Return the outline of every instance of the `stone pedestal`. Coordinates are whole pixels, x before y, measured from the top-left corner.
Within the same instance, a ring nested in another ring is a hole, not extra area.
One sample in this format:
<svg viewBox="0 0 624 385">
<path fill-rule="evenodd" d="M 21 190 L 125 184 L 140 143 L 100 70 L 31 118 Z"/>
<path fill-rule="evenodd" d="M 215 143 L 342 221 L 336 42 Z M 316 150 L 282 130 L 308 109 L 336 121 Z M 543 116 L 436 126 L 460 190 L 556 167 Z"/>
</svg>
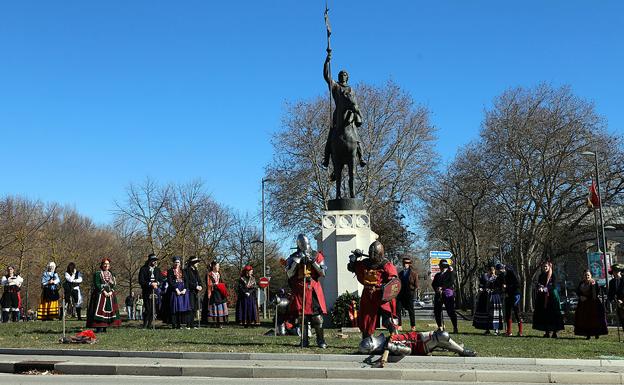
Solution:
<svg viewBox="0 0 624 385">
<path fill-rule="evenodd" d="M 346 292 L 352 293 L 361 292 L 362 287 L 357 281 L 353 273 L 347 270 L 347 264 L 352 250 L 360 249 L 367 253 L 369 245 L 379 236 L 370 229 L 370 218 L 365 210 L 328 210 L 323 213 L 321 234 L 318 238 L 318 250 L 322 251 L 325 257 L 325 262 L 328 268 L 322 283 L 328 311 L 331 312 L 336 299 L 340 295 Z"/>
</svg>

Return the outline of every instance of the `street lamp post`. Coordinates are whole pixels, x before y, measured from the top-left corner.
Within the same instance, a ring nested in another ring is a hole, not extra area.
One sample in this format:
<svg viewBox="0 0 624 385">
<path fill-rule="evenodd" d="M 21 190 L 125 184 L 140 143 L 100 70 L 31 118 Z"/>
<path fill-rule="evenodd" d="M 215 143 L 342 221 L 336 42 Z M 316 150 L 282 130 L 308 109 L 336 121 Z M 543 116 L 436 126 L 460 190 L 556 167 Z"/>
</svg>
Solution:
<svg viewBox="0 0 624 385">
<path fill-rule="evenodd" d="M 599 178 L 598 163 L 597 152 L 587 151 L 583 151 L 581 155 L 594 157 L 594 161 L 596 182 L 597 192 L 599 204 L 599 216 L 602 236 L 603 248 L 602 253 L 605 272 L 605 289 L 608 293 L 607 258 L 607 246 L 603 214 L 602 210 L 603 206 L 603 202 L 601 196 L 600 182 Z M 600 253 L 600 245 L 598 245 L 598 249 Z"/>
<path fill-rule="evenodd" d="M 265 227 L 265 183 L 274 181 L 272 179 L 267 177 L 262 179 L 261 185 L 262 195 L 262 245 L 263 267 L 263 277 L 266 277 L 266 250 Z M 265 297 L 263 305 L 263 317 L 266 318 L 267 308 L 266 304 L 268 299 L 267 292 L 266 288 L 264 288 Z"/>
</svg>

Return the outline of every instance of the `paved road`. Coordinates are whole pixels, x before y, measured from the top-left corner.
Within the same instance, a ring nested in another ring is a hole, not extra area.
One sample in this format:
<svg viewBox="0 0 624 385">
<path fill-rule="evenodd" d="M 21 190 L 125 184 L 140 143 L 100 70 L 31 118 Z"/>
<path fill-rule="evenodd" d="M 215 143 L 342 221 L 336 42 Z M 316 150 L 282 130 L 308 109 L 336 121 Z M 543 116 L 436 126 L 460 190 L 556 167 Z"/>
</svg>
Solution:
<svg viewBox="0 0 624 385">
<path fill-rule="evenodd" d="M 204 384 L 216 382 L 220 384 L 230 385 L 239 384 L 250 384 L 250 379 L 195 377 L 163 377 L 133 376 L 90 376 L 74 375 L 70 376 L 64 375 L 17 375 L 0 373 L 0 383 L 9 383 L 13 385 L 67 385 L 70 381 L 74 384 L 104 385 L 119 384 L 179 385 L 182 381 L 186 385 Z M 395 384 L 448 385 L 485 384 L 473 382 L 426 382 L 400 381 L 394 380 L 390 381 L 374 380 L 365 381 L 361 379 L 353 380 L 330 380 L 316 379 L 310 380 L 290 379 L 253 379 L 253 385 L 324 385 L 328 384 L 347 385 L 366 383 L 385 385 Z M 528 383 L 506 383 L 506 385 L 528 385 Z M 585 384 L 569 384 L 573 385 L 587 385 Z"/>
</svg>

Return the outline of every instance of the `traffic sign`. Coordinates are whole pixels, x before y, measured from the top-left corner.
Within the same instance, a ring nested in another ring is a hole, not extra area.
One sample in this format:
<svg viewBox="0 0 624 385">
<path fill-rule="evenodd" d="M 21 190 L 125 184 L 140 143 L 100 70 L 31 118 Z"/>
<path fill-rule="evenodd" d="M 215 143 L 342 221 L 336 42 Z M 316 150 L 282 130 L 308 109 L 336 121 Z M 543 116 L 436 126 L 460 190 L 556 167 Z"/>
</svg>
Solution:
<svg viewBox="0 0 624 385">
<path fill-rule="evenodd" d="M 435 275 L 436 273 L 440 272 L 439 265 L 440 260 L 446 259 L 450 266 L 453 264 L 453 256 L 452 252 L 448 251 L 430 251 L 429 255 L 430 257 L 430 272 L 431 276 Z"/>
<path fill-rule="evenodd" d="M 265 277 L 261 277 L 259 281 L 259 284 L 258 284 L 260 288 L 264 288 L 268 286 L 270 281 L 269 278 Z"/>
</svg>

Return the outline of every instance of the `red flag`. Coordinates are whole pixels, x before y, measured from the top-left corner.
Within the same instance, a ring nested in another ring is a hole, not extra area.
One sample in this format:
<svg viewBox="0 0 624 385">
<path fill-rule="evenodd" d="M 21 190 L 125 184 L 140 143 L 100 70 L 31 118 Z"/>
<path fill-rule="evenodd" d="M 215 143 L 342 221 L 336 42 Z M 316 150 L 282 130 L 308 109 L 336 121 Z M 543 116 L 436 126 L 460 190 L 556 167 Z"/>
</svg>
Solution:
<svg viewBox="0 0 624 385">
<path fill-rule="evenodd" d="M 592 181 L 589 192 L 589 201 L 593 207 L 594 208 L 598 208 L 602 205 L 601 204 L 600 198 L 597 192 L 597 188 L 595 182 Z"/>
</svg>

